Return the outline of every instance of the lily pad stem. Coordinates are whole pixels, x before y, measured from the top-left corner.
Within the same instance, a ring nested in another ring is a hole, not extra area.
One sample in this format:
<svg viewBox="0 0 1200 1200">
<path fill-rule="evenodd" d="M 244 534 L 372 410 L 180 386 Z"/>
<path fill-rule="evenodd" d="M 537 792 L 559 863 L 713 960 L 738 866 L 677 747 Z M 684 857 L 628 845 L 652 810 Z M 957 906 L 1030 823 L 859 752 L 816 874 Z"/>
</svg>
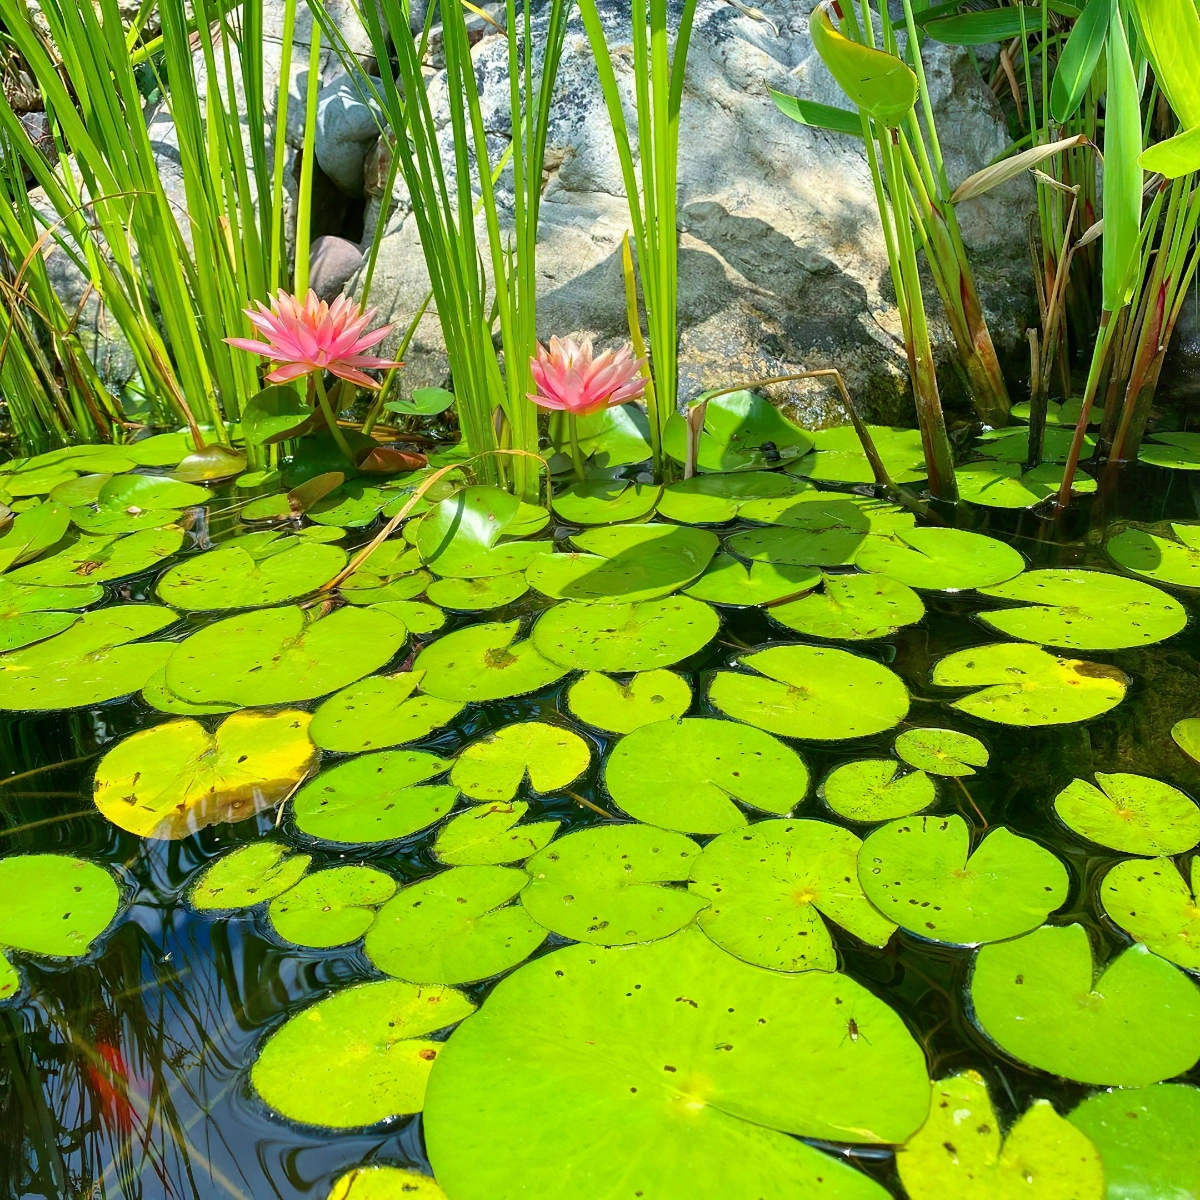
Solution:
<svg viewBox="0 0 1200 1200">
<path fill-rule="evenodd" d="M 312 376 L 315 381 L 318 399 L 327 425 L 338 447 L 346 459 L 351 465 L 355 465 L 352 452 L 340 428 L 332 411 L 324 383 L 319 371 Z"/>
<path fill-rule="evenodd" d="M 582 483 L 585 479 L 584 463 L 579 441 L 578 430 L 578 417 L 573 413 L 568 413 L 567 417 L 569 437 L 572 459 L 577 480 Z"/>
</svg>

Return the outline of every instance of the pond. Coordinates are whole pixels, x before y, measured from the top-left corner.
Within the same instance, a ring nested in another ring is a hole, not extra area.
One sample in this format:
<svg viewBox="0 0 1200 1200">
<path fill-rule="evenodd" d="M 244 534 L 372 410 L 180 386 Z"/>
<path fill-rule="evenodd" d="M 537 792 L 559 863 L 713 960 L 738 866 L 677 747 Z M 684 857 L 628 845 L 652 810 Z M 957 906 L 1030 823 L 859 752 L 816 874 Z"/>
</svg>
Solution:
<svg viewBox="0 0 1200 1200">
<path fill-rule="evenodd" d="M 382 1163 L 413 1175 L 361 1174 L 340 1186 L 349 1199 L 411 1195 L 467 1200 L 508 1197 L 1010 1196 L 1110 1196 L 1200 1196 L 1200 916 L 1191 890 L 1200 796 L 1200 506 L 1190 472 L 1136 463 L 1105 499 L 1078 495 L 1064 525 L 1017 506 L 907 509 L 878 495 L 851 440 L 797 434 L 753 447 L 706 434 L 699 464 L 741 466 L 658 488 L 635 462 L 581 485 L 559 479 L 551 513 L 449 473 L 420 495 L 429 472 L 310 491 L 290 507 L 278 483 L 183 485 L 169 475 L 184 449 L 167 439 L 6 465 L 5 487 L 68 507 L 77 529 L 0 580 L 0 942 L 10 966 L 0 985 L 0 1177 L 12 1197 L 324 1198 L 348 1169 Z M 897 481 L 919 478 L 912 431 L 874 430 Z M 349 560 L 404 509 L 411 515 L 332 591 Z"/>
</svg>

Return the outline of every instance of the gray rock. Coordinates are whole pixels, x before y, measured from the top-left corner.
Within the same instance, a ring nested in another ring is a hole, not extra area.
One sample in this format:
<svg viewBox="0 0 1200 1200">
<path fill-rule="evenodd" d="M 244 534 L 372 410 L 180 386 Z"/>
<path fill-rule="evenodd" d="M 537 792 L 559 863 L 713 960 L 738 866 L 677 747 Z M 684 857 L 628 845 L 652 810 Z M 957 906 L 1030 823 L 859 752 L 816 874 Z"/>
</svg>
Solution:
<svg viewBox="0 0 1200 1200">
<path fill-rule="evenodd" d="M 343 238 L 330 235 L 315 238 L 310 247 L 310 286 L 322 300 L 331 301 L 343 292 L 345 286 L 362 264 L 363 254 L 359 247 Z"/>
<path fill-rule="evenodd" d="M 353 196 L 363 195 L 364 163 L 372 143 L 377 140 L 383 126 L 382 113 L 362 83 L 348 75 L 342 75 L 322 88 L 318 96 L 314 152 L 317 163 L 345 194 Z M 375 79 L 375 86 L 382 89 L 382 80 Z"/>
<path fill-rule="evenodd" d="M 1200 308 L 1194 286 L 1189 292 L 1177 322 L 1174 336 L 1165 359 L 1157 393 L 1158 398 L 1183 402 L 1192 407 L 1200 405 Z"/>
</svg>

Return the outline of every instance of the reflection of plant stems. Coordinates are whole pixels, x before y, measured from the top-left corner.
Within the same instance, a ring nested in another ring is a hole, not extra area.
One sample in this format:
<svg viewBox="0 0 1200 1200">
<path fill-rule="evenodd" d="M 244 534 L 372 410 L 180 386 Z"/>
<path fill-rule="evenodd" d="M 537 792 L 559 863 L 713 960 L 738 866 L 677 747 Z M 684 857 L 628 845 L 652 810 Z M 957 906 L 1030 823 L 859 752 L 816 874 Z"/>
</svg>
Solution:
<svg viewBox="0 0 1200 1200">
<path fill-rule="evenodd" d="M 960 778 L 955 775 L 954 780 L 957 785 L 966 797 L 969 803 L 982 824 L 984 832 L 989 828 L 989 824 Z"/>
<path fill-rule="evenodd" d="M 333 414 L 323 380 L 319 371 L 314 373 L 313 378 L 316 384 L 317 395 L 323 415 L 334 440 L 347 461 L 353 466 L 354 460 L 351 450 Z"/>
<path fill-rule="evenodd" d="M 577 480 L 582 483 L 585 478 L 584 463 L 579 441 L 578 430 L 578 416 L 572 412 L 567 415 L 569 437 L 572 459 Z"/>
<path fill-rule="evenodd" d="M 66 766 L 77 764 L 88 760 L 91 756 L 87 755 L 64 761 L 46 764 L 21 773 L 0 779 L 0 788 L 48 771 L 56 770 Z"/>
</svg>

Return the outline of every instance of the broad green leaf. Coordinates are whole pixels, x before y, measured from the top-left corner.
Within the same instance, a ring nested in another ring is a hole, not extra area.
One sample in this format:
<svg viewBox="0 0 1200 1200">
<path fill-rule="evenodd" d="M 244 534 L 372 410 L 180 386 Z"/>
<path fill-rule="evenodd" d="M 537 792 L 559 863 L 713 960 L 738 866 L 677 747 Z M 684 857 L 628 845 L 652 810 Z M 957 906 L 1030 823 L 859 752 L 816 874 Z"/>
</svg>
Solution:
<svg viewBox="0 0 1200 1200">
<path fill-rule="evenodd" d="M 795 97 L 767 88 L 778 110 L 800 124 L 829 131 L 863 138 L 861 118 L 852 111 Z"/>
<path fill-rule="evenodd" d="M 63 538 L 70 523 L 70 513 L 66 503 L 46 502 L 18 514 L 0 540 L 0 573 L 36 558 Z"/>
<path fill-rule="evenodd" d="M 1143 170 L 1160 173 L 1167 179 L 1174 179 L 1188 175 L 1200 169 L 1200 126 L 1183 131 L 1172 137 L 1151 146 L 1140 155 L 1139 164 Z"/>
<path fill-rule="evenodd" d="M 787 523 L 735 534 L 728 539 L 729 550 L 751 560 L 798 566 L 835 566 L 852 564 L 871 527 L 871 518 L 850 499 L 832 497 L 828 499 L 801 502 L 790 506 L 785 513 L 772 511 L 770 519 Z M 762 520 L 767 515 L 753 510 L 746 515 Z"/>
<path fill-rule="evenodd" d="M 831 811 L 849 820 L 863 822 L 877 822 L 911 815 L 931 805 L 936 799 L 935 784 L 924 771 L 914 771 L 898 776 L 900 764 L 892 759 L 862 759 L 840 764 L 826 777 L 821 786 L 821 794 Z"/>
<path fill-rule="evenodd" d="M 202 449 L 189 452 L 176 466 L 175 477 L 182 481 L 194 483 L 223 481 L 239 474 L 246 468 L 247 462 L 245 455 L 217 443 L 210 443 Z"/>
<path fill-rule="evenodd" d="M 0 859 L 0 946 L 46 956 L 61 957 L 82 957 L 113 920 L 122 899 L 117 882 L 105 867 L 79 858 L 57 854 L 21 854 Z"/>
<path fill-rule="evenodd" d="M 1200 762 L 1200 718 L 1187 718 L 1178 722 L 1172 727 L 1171 736 L 1178 746 L 1193 759 Z"/>
<path fill-rule="evenodd" d="M 295 885 L 302 878 L 311 862 L 311 856 L 304 854 L 289 854 L 287 846 L 277 842 L 260 841 L 247 844 L 211 863 L 191 886 L 188 893 L 189 903 L 199 911 L 244 909 L 272 899 Z"/>
<path fill-rule="evenodd" d="M 854 562 L 861 570 L 883 574 L 910 587 L 938 591 L 958 591 L 995 585 L 1019 575 L 1026 563 L 1019 552 L 1000 540 L 969 531 L 950 528 L 915 528 L 884 536 L 873 533 L 865 540 Z"/>
<path fill-rule="evenodd" d="M 1143 443 L 1139 450 L 1138 457 L 1140 461 L 1169 469 L 1184 470 L 1200 470 L 1200 433 L 1185 433 L 1161 433 L 1154 435 L 1152 441 Z"/>
<path fill-rule="evenodd" d="M 1040 30 L 1040 13 L 1022 13 L 1020 9 L 1004 7 L 962 12 L 958 14 L 924 22 L 922 26 L 925 33 L 936 41 L 955 46 L 977 46 L 1010 40 Z"/>
<path fill-rule="evenodd" d="M 143 510 L 160 509 L 181 509 L 205 504 L 212 499 L 212 493 L 207 489 L 167 477 L 129 474 L 113 477 L 100 487 L 96 502 L 101 511 L 120 512 L 132 516 Z"/>
<path fill-rule="evenodd" d="M 1137 26 L 1140 45 L 1153 67 L 1156 80 L 1186 130 L 1200 125 L 1200 81 L 1196 76 L 1196 64 L 1200 59 L 1200 18 L 1194 5 L 1187 0 L 1130 0 L 1129 7 Z"/>
<path fill-rule="evenodd" d="M 566 728 L 535 721 L 506 726 L 473 742 L 462 751 L 451 770 L 450 781 L 469 798 L 484 801 L 508 801 L 513 799 L 527 778 L 534 793 L 545 794 L 566 787 L 586 771 L 591 762 L 591 749 L 583 738 Z"/>
<path fill-rule="evenodd" d="M 376 675 L 350 685 L 326 699 L 315 711 L 309 733 L 314 742 L 324 750 L 351 753 L 382 749 L 419 740 L 450 723 L 463 709 L 464 703 L 416 693 L 424 672 L 410 670 L 391 675 Z"/>
<path fill-rule="evenodd" d="M 474 805 L 453 817 L 439 832 L 433 847 L 437 860 L 452 866 L 471 866 L 505 864 L 525 859 L 543 848 L 559 829 L 561 822 L 552 820 L 522 824 L 517 824 L 528 812 L 529 805 L 522 801 Z"/>
<path fill-rule="evenodd" d="M 768 604 L 802 594 L 818 584 L 822 577 L 820 571 L 812 567 L 753 560 L 748 566 L 731 554 L 720 553 L 712 561 L 703 575 L 686 589 L 686 595 L 709 603 L 735 607 L 748 607 Z"/>
<path fill-rule="evenodd" d="M 665 669 L 634 674 L 625 684 L 597 672 L 589 672 L 572 685 L 567 696 L 569 710 L 580 720 L 596 728 L 610 732 L 626 734 L 644 725 L 680 718 L 691 708 L 692 696 L 687 680 Z"/>
<path fill-rule="evenodd" d="M 446 616 L 437 606 L 421 601 L 409 601 L 387 600 L 371 604 L 371 611 L 388 615 L 404 626 L 409 632 L 419 635 L 435 632 L 441 629 L 446 623 Z"/>
<path fill-rule="evenodd" d="M 1185 587 L 1200 588 L 1200 526 L 1172 522 L 1173 539 L 1158 536 L 1142 529 L 1128 528 L 1106 542 L 1105 549 L 1110 558 L 1120 566 L 1163 584 Z"/>
<path fill-rule="evenodd" d="M 925 613 L 924 603 L 912 589 L 883 575 L 865 574 L 823 575 L 823 590 L 769 609 L 770 616 L 781 624 L 808 636 L 832 639 L 865 640 L 891 636 L 901 627 L 921 620 Z"/>
<path fill-rule="evenodd" d="M 988 748 L 975 737 L 960 731 L 937 728 L 923 727 L 906 730 L 896 738 L 895 749 L 900 758 L 912 766 L 932 774 L 953 777 L 975 775 L 975 768 L 987 766 L 989 760 Z"/>
<path fill-rule="evenodd" d="M 515 641 L 519 628 L 519 621 L 473 625 L 453 631 L 422 649 L 415 661 L 413 669 L 426 672 L 421 686 L 427 694 L 438 698 L 466 703 L 501 699 L 537 691 L 567 674 L 567 669 L 553 664 L 541 656 L 531 640 Z"/>
<path fill-rule="evenodd" d="M 658 503 L 658 514 L 673 520 L 691 524 L 718 524 L 733 520 L 744 506 L 762 499 L 793 496 L 809 487 L 790 475 L 758 471 L 735 474 L 704 474 L 673 483 L 664 489 Z"/>
<path fill-rule="evenodd" d="M 243 433 L 248 446 L 261 446 L 268 438 L 275 438 L 304 424 L 313 413 L 294 387 L 273 385 L 258 392 L 243 404 L 240 417 Z"/>
<path fill-rule="evenodd" d="M 523 568 L 528 562 L 514 562 L 502 570 L 492 569 L 498 558 L 490 552 L 518 512 L 518 500 L 513 496 L 497 488 L 486 485 L 476 485 L 461 490 L 433 507 L 417 524 L 416 544 L 423 562 L 439 575 L 466 578 L 510 573 Z M 529 547 L 521 546 L 520 553 L 526 554 Z"/>
<path fill-rule="evenodd" d="M 1123 773 L 1107 774 L 1096 772 L 1097 786 L 1076 778 L 1054 798 L 1054 807 L 1061 821 L 1080 836 L 1107 847 L 1129 853 L 1151 856 L 1174 855 L 1192 849 L 1200 840 L 1200 808 L 1185 794 L 1168 784 L 1145 776 Z"/>
<path fill-rule="evenodd" d="M 443 413 L 454 405 L 455 397 L 453 393 L 440 387 L 424 387 L 412 389 L 410 398 L 387 402 L 384 407 L 389 411 L 404 415 L 434 416 Z"/>
<path fill-rule="evenodd" d="M 874 474 L 853 426 L 840 426 L 812 432 L 813 452 L 788 467 L 791 472 L 813 480 L 841 483 L 874 483 Z M 868 430 L 893 483 L 906 483 L 924 479 L 926 474 L 923 448 L 919 431 L 915 429 L 884 426 L 867 426 Z"/>
<path fill-rule="evenodd" d="M 76 623 L 80 614 L 76 611 L 95 603 L 103 597 L 104 589 L 98 584 L 69 588 L 51 588 L 14 584 L 0 578 L 0 652 L 15 650 L 64 632 Z"/>
<path fill-rule="evenodd" d="M 1024 471 L 1020 463 L 985 459 L 958 466 L 955 472 L 961 499 L 988 507 L 1006 509 L 1032 508 L 1059 492 L 1065 468 L 1051 463 L 1043 463 L 1029 471 Z M 1078 471 L 1072 480 L 1072 494 L 1092 494 L 1098 486 L 1095 480 L 1082 471 Z"/>
<path fill-rule="evenodd" d="M 1104 878 L 1100 891 L 1101 902 L 1109 917 L 1134 938 L 1165 959 L 1190 971 L 1200 971 L 1200 907 L 1196 901 L 1200 888 L 1200 858 L 1192 858 L 1190 886 L 1172 860 L 1165 858 L 1125 860 L 1111 869 Z"/>
<path fill-rule="evenodd" d="M 888 501 L 858 495 L 810 489 L 791 496 L 773 497 L 750 501 L 744 504 L 739 515 L 752 521 L 810 531 L 826 527 L 842 527 L 865 532 L 887 533 L 915 527 L 915 516 L 911 512 Z"/>
<path fill-rule="evenodd" d="M 803 457 L 812 446 L 811 435 L 782 415 L 770 402 L 746 390 L 709 398 L 705 406 L 704 422 L 698 444 L 697 467 L 702 472 L 758 471 Z M 687 421 L 681 413 L 673 413 L 668 419 L 664 432 L 663 448 L 670 457 L 681 463 L 686 462 L 689 436 Z"/>
<path fill-rule="evenodd" d="M 193 443 L 189 431 L 185 429 L 170 433 L 166 433 L 150 436 L 121 447 L 119 453 L 133 460 L 137 465 L 151 467 L 174 467 L 193 449 Z"/>
<path fill-rule="evenodd" d="M 10 573 L 9 579 L 14 582 L 41 586 L 66 587 L 92 583 L 112 582 L 138 573 L 157 564 L 181 549 L 185 535 L 183 529 L 147 529 L 125 537 L 109 536 L 94 537 L 84 535 L 56 554 L 18 568 Z"/>
<path fill-rule="evenodd" d="M 1047 402 L 1047 422 L 1049 426 L 1058 425 L 1067 426 L 1073 429 L 1077 425 L 1082 413 L 1082 397 L 1072 397 L 1060 403 L 1052 400 Z M 1010 418 L 1024 422 L 1029 422 L 1031 414 L 1031 406 L 1029 401 L 1013 405 L 1010 411 Z M 1089 411 L 1089 426 L 1098 425 L 1102 418 L 1102 408 L 1098 413 L 1094 405 Z M 1107 7 L 1103 18 L 1107 23 Z"/>
<path fill-rule="evenodd" d="M 239 705 L 216 703 L 194 703 L 183 699 L 172 692 L 166 683 L 165 662 L 147 681 L 141 690 L 141 698 L 155 710 L 177 716 L 195 716 L 221 715 L 236 711 Z"/>
<path fill-rule="evenodd" d="M 645 519 L 652 514 L 662 489 L 657 485 L 638 483 L 620 479 L 599 479 L 573 483 L 554 497 L 553 506 L 555 513 L 568 523 L 580 525 L 597 525 Z"/>
<path fill-rule="evenodd" d="M 385 1164 L 370 1164 L 354 1168 L 337 1179 L 326 1200 L 447 1200 L 445 1194 L 429 1176 Z"/>
<path fill-rule="evenodd" d="M 113 476 L 109 473 L 79 476 L 57 485 L 48 496 L 50 501 L 73 508 L 96 504 L 100 490 Z"/>
<path fill-rule="evenodd" d="M 305 514 L 311 521 L 322 525 L 350 529 L 360 529 L 371 525 L 384 509 L 390 498 L 389 493 L 381 488 L 369 486 L 361 481 L 347 481 L 304 509 Z"/>
<path fill-rule="evenodd" d="M 1075 114 L 1094 76 L 1107 37 L 1110 0 L 1088 0 L 1081 16 L 1076 20 L 1066 41 L 1060 50 L 1050 95 L 1050 111 L 1055 121 L 1063 125 Z"/>
<path fill-rule="evenodd" d="M 578 418 L 578 433 L 581 452 L 596 468 L 605 469 L 642 463 L 651 457 L 650 430 L 645 411 L 636 402 L 604 408 L 599 412 Z M 565 421 L 559 422 L 552 419 L 550 425 L 551 447 L 560 454 L 570 455 Z"/>
<path fill-rule="evenodd" d="M 280 938 L 295 945 L 321 949 L 345 945 L 357 941 L 369 929 L 375 918 L 375 909 L 396 894 L 396 881 L 389 875 L 365 864 L 337 866 L 310 874 L 271 902 L 268 913 L 271 926 Z"/>
<path fill-rule="evenodd" d="M 529 585 L 522 573 L 515 573 L 471 579 L 442 578 L 430 583 L 426 591 L 429 600 L 445 609 L 464 611 L 484 611 L 505 606 L 517 600 L 529 590 Z"/>
<path fill-rule="evenodd" d="M 1139 86 L 1126 37 L 1125 24 L 1118 0 L 1110 0 L 1109 30 L 1106 42 L 1107 80 L 1106 94 L 1102 209 L 1104 224 L 1102 239 L 1102 308 L 1114 314 L 1129 302 L 1136 276 L 1141 218 L 1143 173 L 1138 161 L 1142 151 L 1142 129 Z"/>
</svg>

